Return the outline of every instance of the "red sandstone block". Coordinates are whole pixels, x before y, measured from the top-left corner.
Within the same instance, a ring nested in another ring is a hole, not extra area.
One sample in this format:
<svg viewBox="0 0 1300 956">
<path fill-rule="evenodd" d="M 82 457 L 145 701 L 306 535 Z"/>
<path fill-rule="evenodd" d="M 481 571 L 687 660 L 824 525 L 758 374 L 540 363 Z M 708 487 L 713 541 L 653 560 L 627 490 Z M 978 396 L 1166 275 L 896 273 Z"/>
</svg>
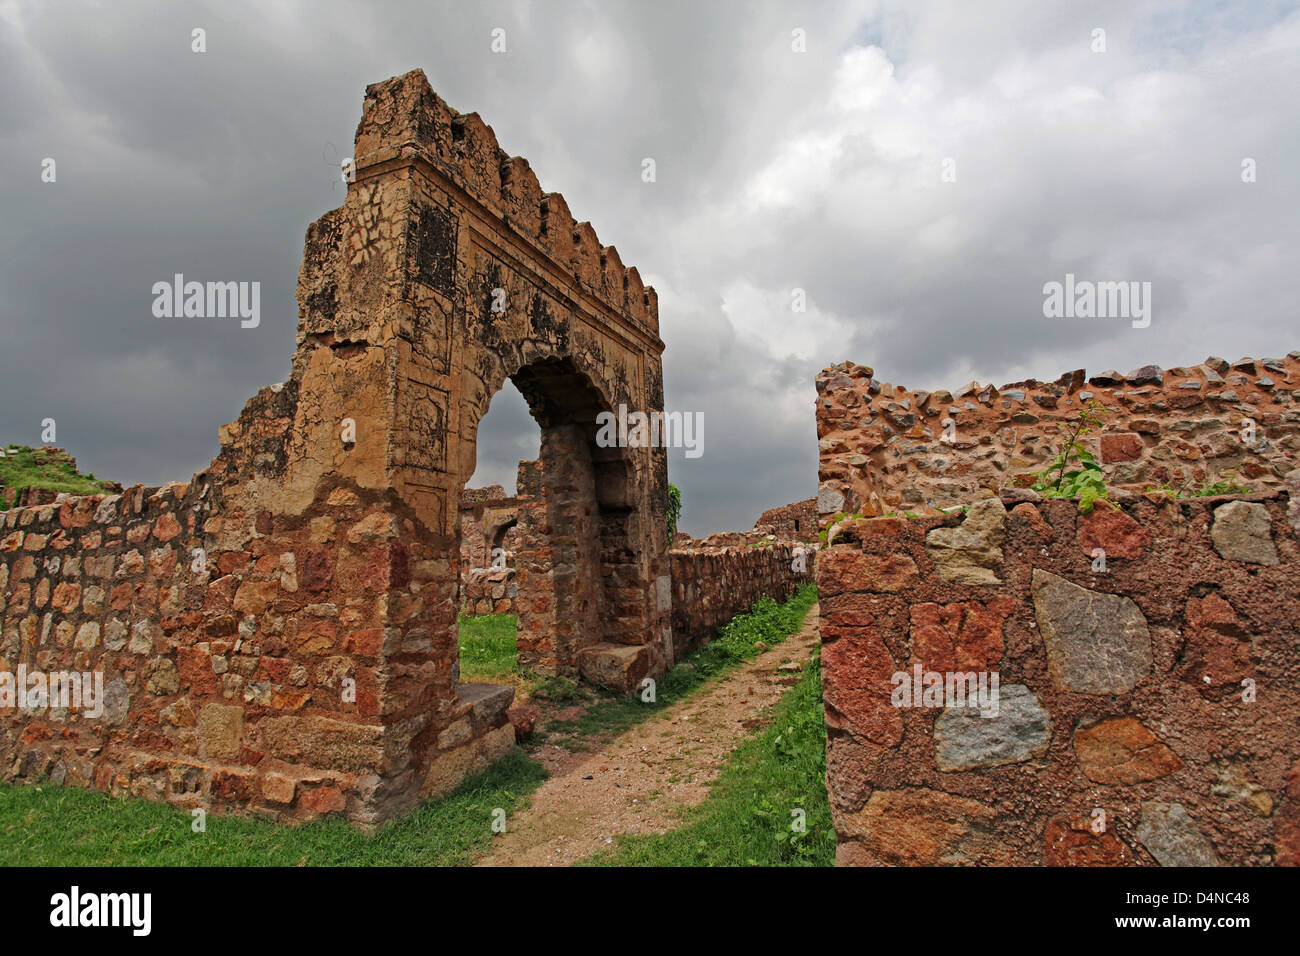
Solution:
<svg viewBox="0 0 1300 956">
<path fill-rule="evenodd" d="M 134 591 L 133 585 L 124 582 L 114 586 L 111 592 L 110 607 L 116 611 L 126 611 L 130 606 Z"/>
<path fill-rule="evenodd" d="M 36 565 L 34 559 L 29 555 L 24 555 L 17 560 L 13 566 L 12 579 L 15 581 L 24 581 L 34 579 L 36 572 Z"/>
<path fill-rule="evenodd" d="M 320 621 L 300 627 L 298 638 L 299 651 L 304 654 L 315 655 L 326 653 L 334 647 L 337 640 L 337 626 L 330 621 Z"/>
<path fill-rule="evenodd" d="M 352 631 L 344 641 L 344 649 L 347 653 L 370 658 L 376 658 L 381 655 L 384 641 L 384 629 L 380 628 Z"/>
<path fill-rule="evenodd" d="M 823 688 L 828 726 L 847 731 L 883 746 L 895 747 L 902 739 L 902 714 L 891 702 L 892 684 L 891 679 L 897 668 L 877 628 L 853 628 L 834 631 L 834 639 L 822 646 Z"/>
<path fill-rule="evenodd" d="M 288 804 L 293 801 L 297 785 L 295 781 L 289 776 L 274 772 L 268 772 L 263 776 L 261 788 L 264 798 L 272 803 Z"/>
<path fill-rule="evenodd" d="M 1048 541 L 1056 540 L 1056 533 L 1040 512 L 1038 508 L 1028 502 L 1022 502 L 1011 509 L 1010 515 L 1025 520 L 1034 530 L 1041 540 Z"/>
<path fill-rule="evenodd" d="M 1217 594 L 1209 594 L 1205 598 L 1189 600 L 1185 612 L 1186 627 L 1184 633 L 1185 639 L 1180 678 L 1192 684 L 1204 694 L 1217 694 L 1228 688 L 1237 688 L 1242 680 L 1253 673 L 1251 634 L 1245 629 L 1232 606 Z"/>
<path fill-rule="evenodd" d="M 180 524 L 172 513 L 165 513 L 157 519 L 153 527 L 153 536 L 160 541 L 164 542 L 169 541 L 181 533 L 182 529 Z"/>
<path fill-rule="evenodd" d="M 177 667 L 183 686 L 188 686 L 195 695 L 219 694 L 221 690 L 221 680 L 212 670 L 211 656 L 195 648 L 178 648 L 176 658 Z"/>
<path fill-rule="evenodd" d="M 81 586 L 70 582 L 61 582 L 55 587 L 51 602 L 51 608 L 65 615 L 72 613 L 80 603 L 81 597 Z"/>
<path fill-rule="evenodd" d="M 251 558 L 247 552 L 231 551 L 220 554 L 217 559 L 217 568 L 223 575 L 227 575 L 237 570 L 247 567 Z"/>
<path fill-rule="evenodd" d="M 1113 835 L 1108 827 L 1099 834 L 1092 829 L 1094 821 L 1090 818 L 1077 817 L 1071 818 L 1065 815 L 1059 815 L 1050 819 L 1045 829 L 1043 863 L 1048 866 L 1108 866 L 1133 865 L 1134 855 L 1130 848 Z"/>
<path fill-rule="evenodd" d="M 400 542 L 392 542 L 382 547 L 370 550 L 361 569 L 360 579 L 362 584 L 366 589 L 377 592 L 405 588 L 410 582 L 410 569 L 409 552 L 405 545 Z"/>
<path fill-rule="evenodd" d="M 1107 558 L 1137 559 L 1141 556 L 1150 537 L 1149 532 L 1130 516 L 1103 504 L 1098 504 L 1092 511 L 1079 517 L 1077 528 L 1077 541 L 1086 556 L 1091 557 L 1094 549 L 1103 548 Z"/>
<path fill-rule="evenodd" d="M 819 591 L 827 596 L 851 592 L 898 592 L 916 583 L 920 576 L 914 560 L 906 554 L 873 555 L 848 548 L 833 548 L 817 556 L 817 580 Z"/>
<path fill-rule="evenodd" d="M 164 548 L 151 552 L 148 558 L 148 564 L 151 575 L 155 577 L 166 579 L 171 577 L 177 565 L 177 556 L 171 548 Z"/>
<path fill-rule="evenodd" d="M 213 773 L 212 782 L 212 795 L 219 799 L 235 801 L 243 801 L 248 799 L 252 792 L 252 775 L 246 772 L 231 770 L 218 770 Z"/>
<path fill-rule="evenodd" d="M 285 689 L 272 692 L 272 708 L 277 711 L 290 713 L 298 711 L 310 701 L 311 694 L 305 691 Z"/>
<path fill-rule="evenodd" d="M 882 537 L 896 537 L 903 528 L 902 520 L 896 517 L 858 519 L 847 526 L 846 532 L 861 541 Z"/>
<path fill-rule="evenodd" d="M 1017 606 L 1015 600 L 1007 596 L 998 596 L 983 604 L 979 602 L 959 602 L 947 605 L 922 604 L 911 607 L 911 641 L 912 655 L 909 666 L 920 663 L 925 670 L 946 671 L 994 671 L 1000 666 L 1004 650 L 1003 622 Z"/>
<path fill-rule="evenodd" d="M 287 680 L 295 662 L 285 658 L 264 656 L 260 657 L 258 674 L 273 683 L 284 684 Z"/>
<path fill-rule="evenodd" d="M 1116 434 L 1103 434 L 1100 438 L 1100 444 L 1101 456 L 1103 463 L 1109 463 L 1135 460 L 1141 457 L 1144 447 L 1140 436 L 1133 433 L 1120 433 Z"/>
<path fill-rule="evenodd" d="M 1074 740 L 1076 754 L 1084 774 L 1094 782 L 1110 785 L 1125 785 L 1157 779 L 1180 770 L 1184 764 L 1175 753 L 1137 719 L 1130 717 L 1106 719 L 1092 726 L 1077 728 Z"/>
<path fill-rule="evenodd" d="M 298 572 L 299 586 L 308 591 L 322 591 L 328 589 L 333 577 L 334 557 L 330 551 L 323 549 L 308 549 L 303 553 Z"/>
<path fill-rule="evenodd" d="M 346 807 L 346 799 L 341 790 L 332 786 L 322 786 L 302 793 L 298 801 L 298 806 L 309 813 L 316 815 L 322 815 L 343 811 Z"/>
</svg>

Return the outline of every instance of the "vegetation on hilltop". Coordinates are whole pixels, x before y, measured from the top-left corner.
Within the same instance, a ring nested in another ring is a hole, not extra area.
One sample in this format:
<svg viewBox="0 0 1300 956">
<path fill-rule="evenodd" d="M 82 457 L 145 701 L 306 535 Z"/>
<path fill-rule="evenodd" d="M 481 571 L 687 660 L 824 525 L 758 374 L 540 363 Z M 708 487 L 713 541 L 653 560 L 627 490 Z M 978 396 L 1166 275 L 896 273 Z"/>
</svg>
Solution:
<svg viewBox="0 0 1300 956">
<path fill-rule="evenodd" d="M 82 475 L 78 472 L 75 460 L 62 449 L 51 447 L 34 448 L 18 445 L 0 446 L 0 511 L 9 508 L 20 494 L 30 488 L 39 488 L 55 493 L 90 494 L 121 491 L 120 486 L 113 482 L 97 480 L 93 474 Z"/>
</svg>

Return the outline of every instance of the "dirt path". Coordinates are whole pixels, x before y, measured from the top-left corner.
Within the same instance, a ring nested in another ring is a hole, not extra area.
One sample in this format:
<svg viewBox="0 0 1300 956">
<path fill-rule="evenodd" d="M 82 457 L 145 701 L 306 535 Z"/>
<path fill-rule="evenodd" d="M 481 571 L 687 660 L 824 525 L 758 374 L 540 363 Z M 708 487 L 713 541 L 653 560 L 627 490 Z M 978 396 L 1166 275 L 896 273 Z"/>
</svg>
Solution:
<svg viewBox="0 0 1300 956">
<path fill-rule="evenodd" d="M 496 837 L 493 850 L 477 865 L 565 866 L 610 844 L 616 834 L 664 833 L 678 824 L 677 810 L 702 803 L 725 758 L 743 740 L 765 724 L 764 712 L 797 680 L 800 667 L 809 659 L 818 642 L 818 606 L 813 604 L 800 630 L 776 647 L 766 651 L 690 697 L 619 736 L 596 751 L 574 754 L 557 746 L 546 746 L 533 755 L 546 765 L 550 777 L 533 795 L 530 805 L 507 821 L 507 832 Z"/>
</svg>

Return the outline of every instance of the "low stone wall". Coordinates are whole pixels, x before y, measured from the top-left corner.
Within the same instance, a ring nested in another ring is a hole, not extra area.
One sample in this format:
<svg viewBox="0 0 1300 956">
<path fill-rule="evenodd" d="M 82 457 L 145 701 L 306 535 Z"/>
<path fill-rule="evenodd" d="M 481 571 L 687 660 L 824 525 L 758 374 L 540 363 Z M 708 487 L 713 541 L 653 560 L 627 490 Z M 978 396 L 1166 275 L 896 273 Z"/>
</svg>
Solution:
<svg viewBox="0 0 1300 956">
<path fill-rule="evenodd" d="M 213 479 L 226 464 L 220 459 L 191 483 L 127 489 L 122 495 L 63 497 L 56 503 L 0 513 L 0 774 L 6 779 L 63 782 L 216 810 L 237 808 L 300 821 L 335 812 L 369 825 L 425 795 L 442 793 L 513 746 L 513 730 L 505 717 L 514 689 L 460 683 L 456 703 L 431 724 L 402 714 L 435 674 L 414 664 L 430 636 L 390 626 L 380 601 L 410 602 L 435 566 L 431 556 L 398 540 L 399 521 L 386 500 L 369 500 L 348 487 L 324 488 L 316 507 L 294 517 L 232 508 Z M 64 673 L 77 675 L 67 701 L 30 695 Z M 268 407 L 256 400 L 246 412 L 245 423 Z"/>
<path fill-rule="evenodd" d="M 711 547 L 707 542 L 693 542 L 689 548 L 678 547 L 669 552 L 672 583 L 672 628 L 674 656 L 678 660 L 712 638 L 714 631 L 766 595 L 782 601 L 802 583 L 813 580 L 816 549 L 796 542 L 784 541 L 773 542 L 761 536 L 750 534 L 750 543 Z"/>
<path fill-rule="evenodd" d="M 502 570 L 474 569 L 462 575 L 463 583 L 462 608 L 465 613 L 478 615 L 517 613 L 518 588 L 513 567 Z"/>
<path fill-rule="evenodd" d="M 1095 403 L 1104 411 L 1102 428 L 1085 439 L 1104 467 L 1110 487 L 1135 492 L 1165 483 L 1196 486 L 1226 480 L 1250 490 L 1277 488 L 1300 456 L 1300 351 L 1276 360 L 1244 358 L 1232 364 L 1212 356 L 1199 366 L 1165 369 L 1148 365 L 1123 375 L 1112 370 L 1088 377 L 1084 370 L 1069 371 L 1054 382 L 1025 381 L 997 387 L 972 382 L 954 392 L 909 389 L 876 379 L 874 369 L 846 361 L 817 375 L 817 426 L 820 451 L 818 509 L 824 521 L 839 513 L 872 515 L 962 504 L 1005 488 L 1030 485 L 1056 455 L 1061 441 L 1060 423 L 1074 420 L 1083 406 Z"/>
<path fill-rule="evenodd" d="M 1300 544 L 1300 486 L 1236 499 L 1134 500 L 1119 512 L 1102 505 L 1083 516 L 1070 501 L 1027 501 L 1024 492 L 979 501 L 963 516 L 864 519 L 848 524 L 817 562 L 828 744 L 827 779 L 841 864 L 1256 865 L 1300 863 Z M 956 702 L 959 673 L 998 682 L 996 715 L 985 716 Z"/>
</svg>

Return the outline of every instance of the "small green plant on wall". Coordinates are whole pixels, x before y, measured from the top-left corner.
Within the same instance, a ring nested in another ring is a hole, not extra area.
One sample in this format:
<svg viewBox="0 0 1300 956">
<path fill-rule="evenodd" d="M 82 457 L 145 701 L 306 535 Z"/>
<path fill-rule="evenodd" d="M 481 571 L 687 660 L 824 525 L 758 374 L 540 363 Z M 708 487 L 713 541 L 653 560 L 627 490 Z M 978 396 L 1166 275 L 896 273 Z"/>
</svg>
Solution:
<svg viewBox="0 0 1300 956">
<path fill-rule="evenodd" d="M 819 530 L 818 536 L 821 544 L 826 545 L 828 542 L 828 533 L 839 525 L 843 524 L 866 517 L 866 515 L 855 513 L 841 512 L 837 512 L 830 520 L 826 527 Z"/>
<path fill-rule="evenodd" d="M 670 546 L 675 535 L 677 524 L 682 508 L 682 501 L 680 491 L 675 484 L 669 483 L 668 488 L 668 503 L 666 512 L 668 541 Z"/>
<path fill-rule="evenodd" d="M 1252 489 L 1236 481 L 1237 469 L 1233 469 L 1224 473 L 1218 481 L 1196 483 L 1191 478 L 1178 485 L 1168 481 L 1149 489 L 1158 492 L 1164 492 L 1172 498 L 1179 499 L 1193 497 L 1208 497 L 1220 495 L 1232 495 L 1250 493 Z"/>
<path fill-rule="evenodd" d="M 1090 402 L 1081 408 L 1076 419 L 1057 425 L 1066 434 L 1059 453 L 1046 468 L 1037 474 L 1037 480 L 1031 488 L 1045 498 L 1064 499 L 1078 499 L 1079 512 L 1090 512 L 1099 500 L 1118 510 L 1118 505 L 1111 501 L 1101 465 L 1084 443 L 1084 438 L 1101 426 L 1105 409 L 1099 402 Z"/>
</svg>

